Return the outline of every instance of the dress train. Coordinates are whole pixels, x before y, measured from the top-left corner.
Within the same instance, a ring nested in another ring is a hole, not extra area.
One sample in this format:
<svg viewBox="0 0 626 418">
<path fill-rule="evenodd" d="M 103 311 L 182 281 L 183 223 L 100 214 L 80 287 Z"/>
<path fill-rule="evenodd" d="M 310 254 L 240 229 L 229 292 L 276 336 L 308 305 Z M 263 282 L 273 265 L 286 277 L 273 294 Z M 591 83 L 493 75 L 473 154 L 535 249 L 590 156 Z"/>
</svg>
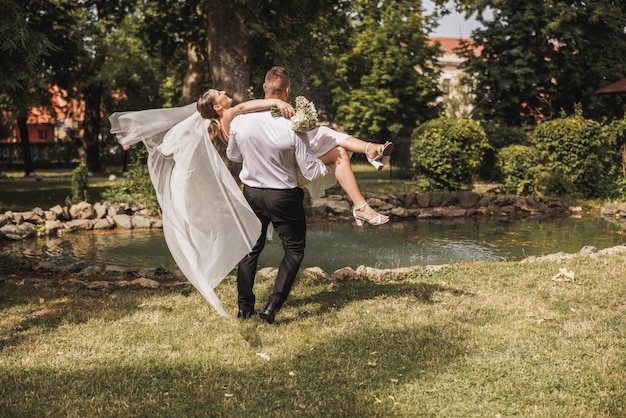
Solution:
<svg viewBox="0 0 626 418">
<path fill-rule="evenodd" d="M 155 109 L 133 112 L 116 112 L 110 116 L 111 131 L 122 145 L 128 145 L 142 141 L 147 148 L 149 172 L 162 211 L 164 236 L 173 258 L 184 275 L 222 316 L 228 316 L 214 290 L 221 281 L 253 247 L 261 231 L 260 222 L 249 206 L 235 181 L 212 144 L 207 131 L 208 121 L 201 118 L 193 103 L 185 107 L 165 109 Z"/>
</svg>

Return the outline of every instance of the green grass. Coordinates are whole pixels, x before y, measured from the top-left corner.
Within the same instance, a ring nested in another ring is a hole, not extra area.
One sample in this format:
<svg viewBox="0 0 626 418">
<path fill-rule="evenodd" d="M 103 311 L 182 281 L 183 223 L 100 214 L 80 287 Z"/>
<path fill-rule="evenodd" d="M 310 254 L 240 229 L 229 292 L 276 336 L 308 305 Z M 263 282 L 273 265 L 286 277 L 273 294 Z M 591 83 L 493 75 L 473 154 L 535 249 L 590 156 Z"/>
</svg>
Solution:
<svg viewBox="0 0 626 418">
<path fill-rule="evenodd" d="M 58 204 L 64 207 L 66 198 L 71 194 L 71 181 L 46 181 L 24 180 L 19 182 L 14 182 L 0 181 L 0 213 L 10 210 L 15 211 L 27 211 L 37 207 L 46 210 Z M 89 188 L 89 200 L 93 202 L 99 202 L 103 192 L 115 182 L 103 181 L 91 182 Z"/>
<path fill-rule="evenodd" d="M 71 192 L 71 185 L 72 171 L 46 170 L 37 170 L 38 179 L 34 178 L 25 178 L 22 172 L 8 172 L 6 179 L 0 180 L 0 213 L 10 210 L 15 211 L 27 211 L 37 207 L 46 210 L 58 204 L 65 205 L 65 201 Z M 89 185 L 89 200 L 93 203 L 99 202 L 104 191 L 121 179 L 119 170 L 115 173 L 119 178 L 115 181 L 108 181 L 108 174 L 103 174 L 90 180 Z"/>
<path fill-rule="evenodd" d="M 273 417 L 296 416 L 325 417 L 423 416 L 626 417 L 626 281 L 624 277 L 625 253 L 597 258 L 582 257 L 554 262 L 457 265 L 433 273 L 419 267 L 406 277 L 389 277 L 385 280 L 333 283 L 301 276 L 273 326 L 254 318 L 244 322 L 218 315 L 191 286 L 143 290 L 122 289 L 90 290 L 71 284 L 68 277 L 42 276 L 0 257 L 0 415 L 15 417 L 52 416 L 127 417 Z M 215 289 L 228 312 L 236 312 L 236 283 L 228 278 Z M 257 277 L 257 295 L 260 306 L 272 289 L 273 279 Z M 576 273 L 575 282 L 557 282 L 550 279 L 563 267 Z"/>
</svg>

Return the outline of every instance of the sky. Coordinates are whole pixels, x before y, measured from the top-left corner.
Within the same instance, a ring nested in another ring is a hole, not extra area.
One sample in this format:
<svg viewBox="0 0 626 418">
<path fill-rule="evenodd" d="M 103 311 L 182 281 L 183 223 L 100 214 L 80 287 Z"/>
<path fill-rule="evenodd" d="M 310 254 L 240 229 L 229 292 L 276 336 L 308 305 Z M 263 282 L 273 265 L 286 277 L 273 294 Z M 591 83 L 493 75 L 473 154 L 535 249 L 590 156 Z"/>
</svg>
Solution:
<svg viewBox="0 0 626 418">
<path fill-rule="evenodd" d="M 438 37 L 469 38 L 472 31 L 481 26 L 474 18 L 466 21 L 462 15 L 458 13 L 452 13 L 440 20 L 439 25 L 431 34 L 431 36 Z M 432 1 L 428 0 L 423 0 L 423 6 L 427 13 L 432 12 L 434 7 Z"/>
</svg>

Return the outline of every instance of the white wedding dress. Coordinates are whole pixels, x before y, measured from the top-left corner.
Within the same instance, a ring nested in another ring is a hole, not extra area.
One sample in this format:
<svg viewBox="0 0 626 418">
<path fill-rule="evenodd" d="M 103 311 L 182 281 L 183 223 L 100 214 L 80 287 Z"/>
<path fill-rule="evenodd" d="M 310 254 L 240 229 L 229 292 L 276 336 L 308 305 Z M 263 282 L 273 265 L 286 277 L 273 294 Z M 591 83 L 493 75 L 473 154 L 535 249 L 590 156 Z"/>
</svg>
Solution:
<svg viewBox="0 0 626 418">
<path fill-rule="evenodd" d="M 123 146 L 143 142 L 148 150 L 148 164 L 150 176 L 162 211 L 164 236 L 173 258 L 184 275 L 222 316 L 228 316 L 214 290 L 221 281 L 253 247 L 261 231 L 260 222 L 246 201 L 237 184 L 210 140 L 207 128 L 210 121 L 202 119 L 194 103 L 183 107 L 124 112 L 116 112 L 109 116 L 111 131 Z M 338 145 L 347 135 L 321 126 L 301 136 L 309 141 L 313 153 L 319 157 Z M 314 199 L 324 195 L 324 190 L 336 183 L 333 171 L 329 170 L 327 175 L 305 185 Z"/>
<path fill-rule="evenodd" d="M 309 143 L 312 153 L 319 158 L 334 148 L 340 145 L 342 141 L 346 139 L 350 135 L 322 126 L 308 131 L 305 135 Z M 337 181 L 332 167 L 329 167 L 326 174 L 309 183 L 303 176 L 299 175 L 299 185 L 307 189 L 312 199 L 317 199 L 325 196 L 325 190 L 335 185 Z M 303 137 L 303 135 L 298 136 Z"/>
<path fill-rule="evenodd" d="M 221 281 L 253 247 L 259 236 L 261 229 L 260 222 L 249 206 L 235 181 L 209 139 L 207 128 L 209 122 L 201 118 L 194 104 L 179 108 L 114 113 L 109 117 L 112 132 L 123 146 L 143 141 L 149 152 L 148 162 L 150 175 L 162 211 L 164 236 L 169 249 L 180 270 L 221 315 L 228 316 L 214 290 Z"/>
</svg>

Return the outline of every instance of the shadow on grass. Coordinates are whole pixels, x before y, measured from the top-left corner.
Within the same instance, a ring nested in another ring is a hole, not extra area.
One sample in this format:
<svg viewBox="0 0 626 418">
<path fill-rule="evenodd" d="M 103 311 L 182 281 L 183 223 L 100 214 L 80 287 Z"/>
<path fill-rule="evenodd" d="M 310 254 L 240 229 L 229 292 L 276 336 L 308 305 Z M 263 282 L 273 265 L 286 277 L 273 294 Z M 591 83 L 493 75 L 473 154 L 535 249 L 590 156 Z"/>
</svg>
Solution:
<svg viewBox="0 0 626 418">
<path fill-rule="evenodd" d="M 6 325 L 0 328 L 0 351 L 5 348 L 19 345 L 24 338 L 28 338 L 29 330 L 39 328 L 50 331 L 64 324 L 71 325 L 85 323 L 94 318 L 109 321 L 115 321 L 132 314 L 138 310 L 137 303 L 137 294 L 146 295 L 160 293 L 184 293 L 186 289 L 120 289 L 108 291 L 96 290 L 89 290 L 76 285 L 60 285 L 55 283 L 48 285 L 44 282 L 38 285 L 29 284 L 29 279 L 15 281 L 11 280 L 0 280 L 0 311 L 4 312 Z"/>
<path fill-rule="evenodd" d="M 331 289 L 327 289 L 306 297 L 300 297 L 296 296 L 286 301 L 285 308 L 302 306 L 314 304 L 318 307 L 315 311 L 307 311 L 302 314 L 307 316 L 322 315 L 333 310 L 341 310 L 347 305 L 356 301 L 371 300 L 382 296 L 395 297 L 413 297 L 417 303 L 433 304 L 433 294 L 440 292 L 444 292 L 459 296 L 468 294 L 461 290 L 429 283 L 389 282 L 381 284 L 369 281 L 351 282 L 338 283 Z M 290 322 L 288 318 L 283 322 Z M 277 316 L 277 322 L 281 322 Z"/>
<path fill-rule="evenodd" d="M 285 411 L 304 416 L 392 416 L 397 412 L 393 395 L 405 385 L 419 385 L 427 392 L 433 375 L 444 372 L 447 364 L 466 353 L 463 327 L 438 327 L 427 322 L 422 325 L 359 321 L 330 333 L 328 338 L 313 338 L 306 344 L 281 339 L 307 332 L 296 329 L 298 320 L 345 308 L 348 304 L 387 296 L 391 298 L 412 298 L 420 304 L 436 304 L 434 293 L 445 292 L 460 296 L 466 293 L 457 289 L 419 282 L 346 282 L 333 285 L 303 280 L 299 286 L 318 286 L 303 297 L 295 295 L 284 309 L 302 309 L 314 304 L 318 309 L 297 314 L 297 320 L 278 319 L 278 327 L 266 325 L 260 320 L 246 321 L 252 335 L 244 338 L 248 344 L 222 341 L 208 345 L 209 350 L 186 350 L 190 343 L 167 339 L 159 342 L 168 349 L 154 348 L 147 353 L 139 341 L 137 349 L 124 347 L 124 353 L 110 352 L 70 370 L 51 367 L 51 362 L 41 365 L 31 364 L 26 368 L 0 374 L 0 411 L 11 411 L 11 417 L 52 416 L 248 416 L 284 416 Z M 81 324 L 92 318 L 114 321 L 137 312 L 137 293 L 162 294 L 173 290 L 118 290 L 104 293 L 72 289 L 57 285 L 40 289 L 47 301 L 39 304 L 37 287 L 6 289 L 11 284 L 4 282 L 1 295 L 11 294 L 10 301 L 3 298 L 0 308 L 25 304 L 31 305 L 14 330 L 0 339 L 0 349 L 18 344 L 29 337 L 28 329 L 42 327 L 48 332 L 62 324 Z M 209 328 L 206 335 L 184 334 L 178 338 L 195 340 L 192 345 L 204 346 L 218 334 L 241 331 L 242 323 L 234 319 L 222 323 L 226 329 Z M 271 352 L 271 361 L 266 361 L 257 355 L 260 348 Z M 221 355 L 223 349 L 240 350 L 235 354 Z M 223 290 L 233 297 L 235 292 L 231 286 Z"/>
<path fill-rule="evenodd" d="M 222 361 L 219 355 L 198 360 L 181 352 L 175 358 L 151 359 L 128 361 L 122 358 L 82 365 L 79 371 L 51 370 L 47 367 L 30 367 L 26 370 L 0 376 L 0 409 L 12 411 L 12 417 L 68 415 L 101 416 L 281 416 L 290 410 L 292 415 L 316 416 L 393 416 L 395 405 L 392 395 L 407 385 L 422 385 L 424 393 L 430 389 L 428 382 L 432 375 L 444 372 L 447 364 L 465 353 L 464 335 L 452 335 L 431 326 L 407 327 L 395 332 L 373 326 L 348 329 L 310 347 L 305 352 L 293 351 L 289 345 L 266 362 L 249 350 L 241 350 L 240 360 Z"/>
</svg>

